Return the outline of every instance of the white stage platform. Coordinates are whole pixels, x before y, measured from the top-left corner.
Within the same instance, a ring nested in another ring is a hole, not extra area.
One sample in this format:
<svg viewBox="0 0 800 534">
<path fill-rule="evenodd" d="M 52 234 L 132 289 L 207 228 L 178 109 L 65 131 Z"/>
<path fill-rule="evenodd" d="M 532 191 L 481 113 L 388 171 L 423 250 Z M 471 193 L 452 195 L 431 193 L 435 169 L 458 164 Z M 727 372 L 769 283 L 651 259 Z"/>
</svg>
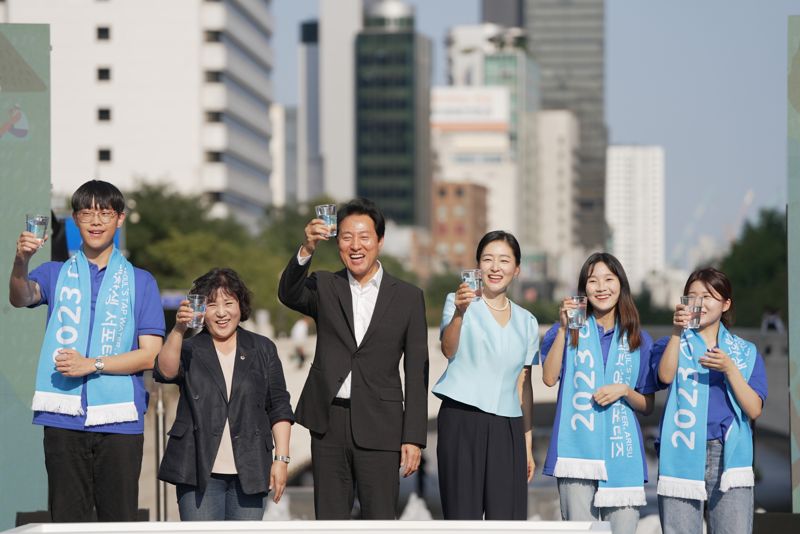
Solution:
<svg viewBox="0 0 800 534">
<path fill-rule="evenodd" d="M 153 533 L 167 534 L 176 533 L 212 533 L 216 532 L 243 533 L 294 534 L 298 532 L 339 533 L 351 532 L 366 533 L 416 534 L 467 533 L 473 532 L 502 534 L 515 533 L 558 534 L 588 532 L 600 532 L 611 533 L 610 524 L 606 522 L 521 521 L 253 521 L 231 522 L 153 522 L 32 524 L 5 531 L 7 533 L 102 533 L 114 534 Z"/>
</svg>

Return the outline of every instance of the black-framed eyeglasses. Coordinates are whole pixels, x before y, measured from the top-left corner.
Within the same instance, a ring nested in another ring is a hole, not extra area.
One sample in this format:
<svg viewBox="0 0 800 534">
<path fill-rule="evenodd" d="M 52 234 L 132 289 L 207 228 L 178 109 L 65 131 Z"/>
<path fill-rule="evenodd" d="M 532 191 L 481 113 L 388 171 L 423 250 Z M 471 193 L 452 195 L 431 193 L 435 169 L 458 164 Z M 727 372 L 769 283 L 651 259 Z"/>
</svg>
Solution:
<svg viewBox="0 0 800 534">
<path fill-rule="evenodd" d="M 116 218 L 119 214 L 114 210 L 93 210 L 85 209 L 77 212 L 76 215 L 79 222 L 86 223 L 93 222 L 96 215 L 100 220 L 101 222 L 105 224 L 110 222 Z"/>
</svg>

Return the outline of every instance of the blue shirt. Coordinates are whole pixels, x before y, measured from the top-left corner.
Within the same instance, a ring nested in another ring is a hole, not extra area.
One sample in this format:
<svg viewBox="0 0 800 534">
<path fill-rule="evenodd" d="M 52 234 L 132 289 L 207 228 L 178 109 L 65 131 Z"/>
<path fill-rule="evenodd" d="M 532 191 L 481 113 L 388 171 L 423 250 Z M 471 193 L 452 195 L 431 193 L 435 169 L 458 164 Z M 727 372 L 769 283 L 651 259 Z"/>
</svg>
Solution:
<svg viewBox="0 0 800 534">
<path fill-rule="evenodd" d="M 734 411 L 726 388 L 724 373 L 709 369 L 709 392 L 707 422 L 707 440 L 723 440 L 734 417 Z M 761 355 L 757 353 L 753 369 L 748 384 L 758 395 L 762 400 L 762 404 L 766 400 L 768 391 L 767 380 L 764 361 Z M 669 388 L 669 384 L 665 384 L 658 380 L 657 370 L 671 336 L 666 336 L 658 340 L 653 346 L 651 362 L 659 389 Z"/>
<path fill-rule="evenodd" d="M 134 400 L 139 416 L 138 421 L 91 426 L 85 427 L 85 416 L 73 416 L 48 412 L 34 411 L 33 424 L 72 430 L 126 434 L 142 434 L 144 429 L 144 419 L 149 397 L 144 385 L 142 372 L 132 375 L 134 390 Z M 134 268 L 135 298 L 134 313 L 136 330 L 132 350 L 138 349 L 138 337 L 144 335 L 155 335 L 163 337 L 165 333 L 165 323 L 164 314 L 156 281 L 150 273 L 142 269 Z M 30 273 L 29 279 L 39 284 L 42 301 L 29 307 L 36 307 L 42 304 L 48 304 L 48 322 L 52 311 L 51 300 L 56 288 L 58 276 L 64 262 L 46 262 Z M 92 294 L 89 338 L 94 322 L 95 306 L 100 287 L 106 271 L 89 262 L 90 271 L 92 276 L 91 284 Z M 86 388 L 83 387 L 81 397 L 82 407 L 85 415 L 87 409 Z M 84 376 L 84 387 L 87 380 Z"/>
<path fill-rule="evenodd" d="M 511 308 L 511 318 L 505 326 L 500 326 L 483 300 L 470 303 L 464 316 L 457 351 L 449 360 L 447 368 L 432 390 L 439 397 L 446 397 L 477 408 L 485 412 L 506 417 L 521 417 L 522 413 L 517 386 L 518 378 L 523 367 L 531 365 L 539 347 L 538 323 L 534 316 L 523 308 L 509 301 Z M 455 294 L 451 293 L 447 296 L 443 312 L 441 331 L 450 323 L 455 313 Z"/>
<path fill-rule="evenodd" d="M 653 344 L 651 336 L 645 330 L 640 330 L 640 341 L 639 352 L 640 358 L 638 378 L 634 390 L 642 394 L 650 394 L 658 390 L 658 385 L 650 364 L 651 350 Z M 553 430 L 542 474 L 553 476 L 554 469 L 557 459 L 557 439 L 560 420 L 562 400 L 562 392 L 560 379 L 563 375 L 564 368 L 567 358 L 563 357 L 559 380 L 559 389 Z M 597 324 L 598 333 L 603 357 L 604 366 L 606 365 L 614 332 L 613 328 L 605 331 L 601 325 Z M 556 337 L 559 323 L 555 323 L 546 333 L 543 338 L 541 354 L 542 365 L 546 359 Z M 641 430 L 638 419 L 635 419 L 639 433 L 639 442 L 643 464 L 644 482 L 648 480 L 648 473 Z M 563 350 L 565 355 L 568 348 L 568 339 Z"/>
</svg>

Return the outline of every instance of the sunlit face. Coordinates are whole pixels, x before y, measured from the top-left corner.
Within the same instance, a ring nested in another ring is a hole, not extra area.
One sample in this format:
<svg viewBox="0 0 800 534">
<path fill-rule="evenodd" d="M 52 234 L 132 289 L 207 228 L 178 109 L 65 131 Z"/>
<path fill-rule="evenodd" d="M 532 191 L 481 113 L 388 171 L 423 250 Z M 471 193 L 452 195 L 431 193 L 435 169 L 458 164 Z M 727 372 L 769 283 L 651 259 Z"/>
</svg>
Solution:
<svg viewBox="0 0 800 534">
<path fill-rule="evenodd" d="M 338 244 L 340 259 L 351 274 L 357 281 L 367 280 L 378 271 L 378 256 L 383 244 L 383 238 L 378 238 L 373 220 L 368 215 L 356 214 L 345 217 L 338 226 Z"/>
<path fill-rule="evenodd" d="M 519 273 L 520 269 L 516 262 L 513 250 L 509 244 L 502 240 L 497 240 L 491 242 L 485 246 L 481 252 L 479 266 L 482 272 L 484 292 L 498 294 L 506 291 L 515 276 Z"/>
<path fill-rule="evenodd" d="M 605 313 L 614 310 L 618 302 L 620 294 L 620 282 L 618 277 L 610 270 L 606 264 L 602 262 L 598 262 L 591 268 L 586 285 L 586 293 L 589 301 L 595 311 Z"/>
<path fill-rule="evenodd" d="M 125 213 L 118 213 L 112 209 L 108 208 L 99 208 L 93 200 L 91 209 L 83 209 L 73 213 L 73 219 L 79 230 L 85 251 L 101 252 L 109 248 L 112 244 L 116 230 L 122 226 L 125 217 Z M 104 219 L 109 222 L 103 222 Z M 84 220 L 88 222 L 81 222 Z"/>
<path fill-rule="evenodd" d="M 703 297 L 703 302 L 700 323 L 700 330 L 721 320 L 722 314 L 730 308 L 732 303 L 730 299 L 723 299 L 721 295 L 711 287 L 699 280 L 695 280 L 689 287 L 687 295 L 696 297 L 699 296 Z"/>
<path fill-rule="evenodd" d="M 221 289 L 216 291 L 213 299 L 209 298 L 207 302 L 205 318 L 204 320 L 206 329 L 214 339 L 222 341 L 229 339 L 235 332 L 241 320 L 241 313 L 239 303 L 235 296 Z"/>
</svg>

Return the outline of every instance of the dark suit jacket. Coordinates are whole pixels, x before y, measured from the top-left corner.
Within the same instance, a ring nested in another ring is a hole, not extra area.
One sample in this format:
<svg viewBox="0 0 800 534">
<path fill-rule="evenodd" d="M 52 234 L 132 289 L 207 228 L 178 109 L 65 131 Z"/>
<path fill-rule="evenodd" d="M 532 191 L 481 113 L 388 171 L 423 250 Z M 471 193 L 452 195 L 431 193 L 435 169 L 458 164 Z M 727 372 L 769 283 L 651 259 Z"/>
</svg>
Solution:
<svg viewBox="0 0 800 534">
<path fill-rule="evenodd" d="M 294 256 L 282 274 L 279 286 L 279 299 L 287 306 L 315 319 L 317 326 L 317 341 L 314 359 L 295 412 L 298 422 L 313 432 L 323 434 L 327 431 L 331 404 L 347 375 L 351 371 L 351 424 L 354 441 L 358 446 L 369 449 L 399 451 L 402 443 L 413 443 L 425 447 L 427 434 L 428 354 L 424 299 L 421 289 L 393 277 L 384 271 L 373 315 L 361 344 L 357 347 L 355 342 L 352 298 L 346 270 L 335 272 L 319 271 L 307 276 L 311 260 L 302 267 Z M 401 355 L 403 359 L 405 379 L 405 400 L 399 372 Z"/>
<path fill-rule="evenodd" d="M 155 381 L 180 385 L 180 395 L 176 417 L 159 471 L 158 478 L 171 483 L 192 485 L 202 490 L 206 487 L 221 440 L 225 422 L 229 420 L 235 463 L 243 490 L 248 494 L 268 492 L 273 445 L 271 426 L 281 420 L 294 421 L 282 368 L 274 343 L 267 338 L 240 328 L 237 332 L 237 344 L 230 398 L 228 402 L 225 381 L 211 337 L 205 330 L 183 342 L 179 372 L 173 379 L 167 379 L 160 373 L 157 358 L 153 370 Z"/>
</svg>

